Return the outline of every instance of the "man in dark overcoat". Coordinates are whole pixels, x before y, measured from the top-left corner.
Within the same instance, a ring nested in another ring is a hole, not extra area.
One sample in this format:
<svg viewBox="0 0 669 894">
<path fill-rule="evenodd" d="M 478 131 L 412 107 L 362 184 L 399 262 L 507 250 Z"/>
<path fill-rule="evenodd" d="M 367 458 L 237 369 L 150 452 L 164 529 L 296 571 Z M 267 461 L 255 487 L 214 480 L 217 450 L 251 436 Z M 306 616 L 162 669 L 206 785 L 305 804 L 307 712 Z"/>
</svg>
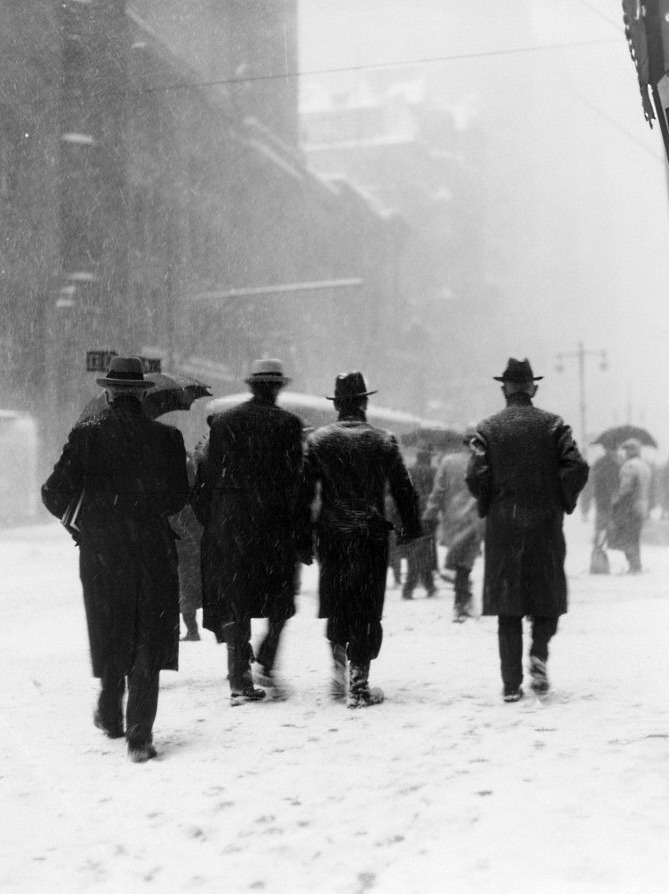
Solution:
<svg viewBox="0 0 669 894">
<path fill-rule="evenodd" d="M 193 504 L 204 527 L 202 543 L 203 599 L 203 625 L 227 645 L 229 681 L 232 705 L 261 700 L 268 688 L 273 696 L 283 695 L 273 670 L 284 624 L 295 612 L 298 560 L 310 561 L 310 539 L 308 509 L 302 486 L 303 457 L 302 420 L 275 404 L 280 390 L 289 382 L 280 359 L 256 360 L 247 381 L 252 393 L 249 400 L 212 417 L 208 445 L 198 468 Z M 257 679 L 263 688 L 254 687 L 252 673 L 251 622 L 252 618 L 268 618 L 268 629 L 256 657 L 261 669 Z"/>
<path fill-rule="evenodd" d="M 336 377 L 334 401 L 339 421 L 319 428 L 308 437 L 305 478 L 309 500 L 320 494 L 320 511 L 316 522 L 317 554 L 319 561 L 319 617 L 327 619 L 326 636 L 330 643 L 335 667 L 332 693 L 334 697 L 344 697 L 348 662 L 348 707 L 364 707 L 383 701 L 383 692 L 369 687 L 370 662 L 379 655 L 383 634 L 381 622 L 384 602 L 388 560 L 388 533 L 391 527 L 384 514 L 384 499 L 387 486 L 400 514 L 402 526 L 401 539 L 407 542 L 421 536 L 417 497 L 394 434 L 372 427 L 365 419 L 368 396 L 377 392 L 368 390 L 362 373 L 357 371 Z"/>
<path fill-rule="evenodd" d="M 498 633 L 504 701 L 518 701 L 522 696 L 523 666 L 522 620 L 525 615 L 532 618 L 532 641 L 530 651 L 530 671 L 533 689 L 540 694 L 549 689 L 546 666 L 549 642 L 557 630 L 558 618 L 567 611 L 567 590 L 564 565 L 566 551 L 563 530 L 564 513 L 573 513 L 579 493 L 587 481 L 588 467 L 577 447 L 570 429 L 560 417 L 532 405 L 540 376 L 535 378 L 529 361 L 510 358 L 503 374 L 495 379 L 501 381 L 507 407 L 480 423 L 471 444 L 472 453 L 467 472 L 467 484 L 477 500 L 480 515 L 486 518 L 484 556 L 483 615 L 498 615 Z"/>
<path fill-rule="evenodd" d="M 61 519 L 73 504 L 81 505 L 73 528 L 80 551 L 80 568 L 94 676 L 101 678 L 101 691 L 93 722 L 111 738 L 124 736 L 123 699 L 127 680 L 128 697 L 125 713 L 125 731 L 130 759 L 140 763 L 156 755 L 151 734 L 157 711 L 160 669 L 178 669 L 179 593 L 175 539 L 167 518 L 180 510 L 189 496 L 183 436 L 177 429 L 147 418 L 140 402 L 153 383 L 145 380 L 139 358 L 113 357 L 107 375 L 96 381 L 106 389 L 108 406 L 100 415 L 74 425 L 59 461 L 41 491 L 44 504 L 51 513 Z"/>
</svg>

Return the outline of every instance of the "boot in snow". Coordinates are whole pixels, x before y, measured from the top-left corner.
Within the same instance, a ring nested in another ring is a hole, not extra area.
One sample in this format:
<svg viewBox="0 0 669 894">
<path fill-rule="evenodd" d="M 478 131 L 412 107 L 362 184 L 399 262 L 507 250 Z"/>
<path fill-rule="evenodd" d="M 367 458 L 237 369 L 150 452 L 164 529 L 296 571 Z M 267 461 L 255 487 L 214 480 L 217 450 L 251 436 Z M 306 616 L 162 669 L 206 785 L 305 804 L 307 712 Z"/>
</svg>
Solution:
<svg viewBox="0 0 669 894">
<path fill-rule="evenodd" d="M 379 688 L 370 688 L 368 681 L 370 662 L 359 663 L 361 664 L 350 663 L 349 682 L 349 692 L 347 702 L 347 708 L 358 708 L 371 706 L 383 702 L 384 698 L 383 691 Z"/>
</svg>

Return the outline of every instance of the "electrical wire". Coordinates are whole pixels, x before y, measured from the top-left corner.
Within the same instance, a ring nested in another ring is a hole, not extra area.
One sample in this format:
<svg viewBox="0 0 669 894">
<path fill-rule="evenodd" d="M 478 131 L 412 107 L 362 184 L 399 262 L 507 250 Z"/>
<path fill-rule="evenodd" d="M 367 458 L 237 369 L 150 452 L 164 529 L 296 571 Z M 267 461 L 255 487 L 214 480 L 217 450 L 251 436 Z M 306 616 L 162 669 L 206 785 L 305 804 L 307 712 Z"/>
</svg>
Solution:
<svg viewBox="0 0 669 894">
<path fill-rule="evenodd" d="M 472 59 L 498 57 L 511 55 L 594 46 L 616 44 L 620 43 L 620 39 L 609 38 L 596 40 L 513 48 L 500 50 L 475 52 L 370 64 L 338 67 L 305 71 L 286 72 L 279 74 L 254 75 L 191 83 L 183 82 L 127 91 L 137 95 L 149 93 L 196 89 L 219 86 L 233 85 L 281 79 L 289 80 L 298 78 L 370 70 L 431 64 Z"/>
</svg>

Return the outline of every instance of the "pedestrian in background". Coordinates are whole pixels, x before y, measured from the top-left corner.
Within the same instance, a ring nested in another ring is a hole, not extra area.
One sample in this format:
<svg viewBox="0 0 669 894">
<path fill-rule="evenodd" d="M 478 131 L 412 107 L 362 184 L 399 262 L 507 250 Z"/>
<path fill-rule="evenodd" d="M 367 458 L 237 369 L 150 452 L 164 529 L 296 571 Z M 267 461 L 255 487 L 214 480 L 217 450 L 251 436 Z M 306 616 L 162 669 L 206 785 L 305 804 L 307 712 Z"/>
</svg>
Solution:
<svg viewBox="0 0 669 894">
<path fill-rule="evenodd" d="M 202 527 L 195 514 L 193 507 L 189 501 L 172 519 L 172 526 L 178 536 L 176 543 L 178 556 L 180 613 L 186 629 L 181 641 L 201 641 L 197 618 L 197 612 L 202 606 L 201 542 L 202 534 Z M 187 466 L 189 486 L 193 488 L 195 481 L 195 462 L 192 454 L 187 451 Z"/>
<path fill-rule="evenodd" d="M 591 492 L 595 508 L 593 546 L 590 569 L 591 573 L 608 573 L 609 564 L 606 552 L 608 534 L 611 523 L 612 506 L 613 500 L 618 490 L 619 482 L 619 470 L 620 464 L 616 449 L 610 446 L 604 448 L 605 452 L 593 464 L 590 471 Z"/>
<path fill-rule="evenodd" d="M 434 581 L 434 573 L 437 567 L 436 546 L 434 526 L 423 529 L 423 535 L 412 542 L 407 548 L 406 554 L 407 562 L 407 572 L 402 591 L 402 599 L 412 599 L 415 587 L 419 584 L 423 586 L 427 597 L 433 597 L 437 591 Z M 418 448 L 415 462 L 408 469 L 417 494 L 419 512 L 422 516 L 431 492 L 435 477 L 435 469 L 432 463 L 432 447 L 422 443 Z"/>
<path fill-rule="evenodd" d="M 609 547 L 623 551 L 627 560 L 629 573 L 635 574 L 641 572 L 640 541 L 643 524 L 649 513 L 651 478 L 651 468 L 641 456 L 641 442 L 635 438 L 629 438 L 621 446 L 625 459 L 620 467 L 619 487 L 612 501 L 610 525 Z"/>
<path fill-rule="evenodd" d="M 203 625 L 227 646 L 228 674 L 232 705 L 262 700 L 268 690 L 275 698 L 286 695 L 275 674 L 275 662 L 285 622 L 294 615 L 298 559 L 311 562 L 310 521 L 302 487 L 303 455 L 302 420 L 276 405 L 279 392 L 289 382 L 278 359 L 255 360 L 246 382 L 251 389 L 251 399 L 212 417 L 206 458 L 199 464 L 193 502 L 204 529 L 202 543 L 203 591 Z M 263 688 L 254 687 L 252 670 L 251 619 L 266 618 L 269 625 L 256 656 L 259 668 L 255 681 Z"/>
<path fill-rule="evenodd" d="M 567 587 L 564 569 L 566 550 L 563 529 L 564 514 L 573 512 L 580 492 L 587 481 L 588 467 L 578 449 L 568 425 L 559 416 L 532 406 L 540 376 L 534 376 L 529 361 L 510 358 L 503 374 L 495 379 L 501 382 L 507 407 L 479 424 L 471 444 L 472 453 L 466 479 L 472 493 L 477 498 L 479 514 L 486 519 L 484 556 L 483 615 L 498 615 L 498 636 L 504 701 L 513 702 L 522 698 L 523 664 L 523 617 L 531 618 L 530 672 L 532 689 L 539 694 L 549 690 L 547 667 L 549 642 L 557 630 L 558 618 L 567 611 Z"/>
<path fill-rule="evenodd" d="M 392 574 L 394 586 L 401 586 L 402 580 L 402 560 L 406 555 L 406 550 L 404 546 L 398 542 L 398 530 L 401 526 L 401 520 L 393 499 L 387 490 L 384 503 L 386 519 L 391 523 L 392 527 L 388 535 L 388 563 Z"/>
<path fill-rule="evenodd" d="M 362 372 L 356 371 L 336 377 L 333 401 L 339 420 L 318 429 L 309 436 L 305 472 L 308 499 L 312 501 L 320 491 L 320 510 L 316 523 L 317 554 L 319 561 L 319 617 L 327 619 L 326 635 L 331 647 L 334 664 L 332 694 L 336 699 L 346 696 L 346 681 L 348 676 L 348 708 L 368 707 L 383 700 L 382 690 L 369 687 L 370 664 L 379 654 L 383 635 L 382 620 L 388 565 L 388 533 L 392 525 L 384 516 L 384 498 L 388 487 L 400 515 L 402 527 L 400 540 L 406 542 L 421 535 L 416 494 L 394 435 L 369 424 L 366 418 L 368 396 L 377 392 L 368 390 Z"/>
<path fill-rule="evenodd" d="M 475 433 L 474 429 L 468 429 L 457 451 L 446 453 L 442 458 L 436 473 L 432 490 L 427 500 L 422 517 L 423 527 L 432 529 L 439 524 L 439 542 L 446 547 L 445 570 L 454 573 L 454 594 L 453 621 L 460 623 L 472 615 L 472 593 L 470 576 L 476 559 L 480 554 L 484 525 L 478 513 L 477 504 L 467 485 L 466 474 L 470 455 L 469 444 Z"/>
<path fill-rule="evenodd" d="M 81 576 L 94 676 L 101 678 L 101 690 L 93 722 L 112 739 L 125 735 L 130 759 L 138 763 L 156 756 L 152 735 L 158 702 L 160 669 L 178 670 L 179 592 L 175 538 L 167 519 L 182 509 L 189 495 L 183 437 L 177 429 L 147 418 L 140 402 L 153 383 L 144 379 L 140 358 L 113 357 L 107 375 L 96 382 L 105 389 L 109 406 L 100 415 L 75 425 L 52 473 L 42 489 L 42 500 L 49 511 L 61 519 L 75 501 L 80 506 L 76 520 Z M 128 696 L 124 719 L 123 700 L 127 681 Z"/>
</svg>

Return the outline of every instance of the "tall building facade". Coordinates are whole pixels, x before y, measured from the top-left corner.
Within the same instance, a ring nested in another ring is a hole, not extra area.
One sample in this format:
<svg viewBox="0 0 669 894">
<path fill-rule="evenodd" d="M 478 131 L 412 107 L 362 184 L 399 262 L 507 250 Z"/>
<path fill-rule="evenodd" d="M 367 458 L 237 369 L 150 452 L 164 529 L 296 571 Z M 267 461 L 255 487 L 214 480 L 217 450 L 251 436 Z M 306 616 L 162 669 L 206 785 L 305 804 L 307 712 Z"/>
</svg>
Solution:
<svg viewBox="0 0 669 894">
<path fill-rule="evenodd" d="M 383 374 L 383 356 L 392 356 L 392 277 L 388 271 L 402 222 L 380 210 L 348 184 L 326 183 L 309 170 L 299 145 L 296 70 L 296 2 L 172 0 L 29 1 L 0 5 L 0 192 L 2 196 L 0 306 L 8 323 L 3 337 L 8 366 L 1 388 L 2 403 L 37 416 L 43 436 L 44 469 L 97 386 L 84 364 L 87 350 L 112 350 L 160 357 L 164 367 L 200 375 L 220 394 L 238 390 L 251 359 L 264 353 L 284 356 L 298 389 L 322 391 L 345 365 L 362 365 L 372 354 L 371 374 Z"/>
</svg>

